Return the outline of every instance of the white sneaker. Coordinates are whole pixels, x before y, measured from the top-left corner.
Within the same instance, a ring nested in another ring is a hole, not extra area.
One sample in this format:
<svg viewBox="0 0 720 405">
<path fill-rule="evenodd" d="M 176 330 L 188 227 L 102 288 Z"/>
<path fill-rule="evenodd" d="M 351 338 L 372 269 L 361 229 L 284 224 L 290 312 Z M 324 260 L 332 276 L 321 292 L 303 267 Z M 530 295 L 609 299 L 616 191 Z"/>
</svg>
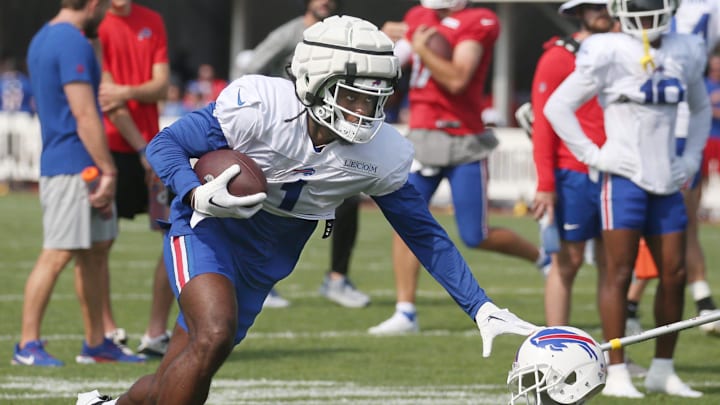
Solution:
<svg viewBox="0 0 720 405">
<path fill-rule="evenodd" d="M 608 373 L 605 386 L 602 392 L 602 395 L 606 396 L 628 398 L 643 398 L 644 394 L 637 390 L 633 384 L 627 367 L 623 364 L 620 365 L 623 367 L 618 367 L 612 366 L 608 367 Z"/>
<path fill-rule="evenodd" d="M 635 317 L 628 317 L 626 320 L 625 336 L 632 336 L 637 335 L 642 333 L 643 331 L 639 318 Z"/>
<path fill-rule="evenodd" d="M 400 334 L 415 333 L 419 332 L 419 327 L 416 313 L 412 313 L 396 311 L 393 316 L 376 326 L 370 328 L 368 332 L 373 335 L 389 335 Z"/>
<path fill-rule="evenodd" d="M 720 320 L 699 325 L 699 329 L 704 333 L 713 335 L 720 336 Z M 719 310 L 703 310 L 699 312 L 699 316 L 704 316 Z"/>
<path fill-rule="evenodd" d="M 160 357 L 164 356 L 167 351 L 171 335 L 170 331 L 166 331 L 166 332 L 159 336 L 151 338 L 145 333 L 141 338 L 141 342 L 137 349 L 138 353 L 150 356 Z"/>
<path fill-rule="evenodd" d="M 698 398 L 703 395 L 701 392 L 693 390 L 686 384 L 674 373 L 664 375 L 660 373 L 653 372 L 652 366 L 645 380 L 645 386 L 648 392 L 653 392 L 688 398 Z"/>
<path fill-rule="evenodd" d="M 83 393 L 78 394 L 76 405 L 99 405 L 101 404 L 112 405 L 116 404 L 117 400 L 112 400 L 112 398 L 108 396 L 101 395 L 96 389 L 94 391 Z"/>
<path fill-rule="evenodd" d="M 479 309 L 475 317 L 476 323 L 480 331 L 483 344 L 483 357 L 487 357 L 491 354 L 493 339 L 499 335 L 508 334 L 514 334 L 527 336 L 539 329 L 539 327 L 521 319 L 507 309 L 501 309 L 491 302 L 486 302 Z"/>
<path fill-rule="evenodd" d="M 290 302 L 280 296 L 273 287 L 265 299 L 263 303 L 263 308 L 285 308 L 289 306 Z"/>
<path fill-rule="evenodd" d="M 331 279 L 329 275 L 326 275 L 320 289 L 320 294 L 330 300 L 344 307 L 353 308 L 361 308 L 369 305 L 370 301 L 369 296 L 356 289 L 347 277 L 343 277 L 335 280 Z"/>
</svg>

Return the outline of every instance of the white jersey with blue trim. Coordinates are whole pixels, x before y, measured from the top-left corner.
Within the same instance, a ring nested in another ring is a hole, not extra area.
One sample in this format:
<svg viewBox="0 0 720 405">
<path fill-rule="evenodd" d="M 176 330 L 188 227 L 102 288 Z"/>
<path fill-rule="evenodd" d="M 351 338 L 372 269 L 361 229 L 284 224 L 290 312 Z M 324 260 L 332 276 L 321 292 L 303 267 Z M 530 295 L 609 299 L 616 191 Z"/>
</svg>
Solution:
<svg viewBox="0 0 720 405">
<path fill-rule="evenodd" d="M 642 41 L 624 33 L 595 34 L 584 41 L 577 54 L 575 72 L 552 94 L 545 111 L 554 128 L 578 159 L 594 168 L 625 176 L 647 191 L 658 194 L 668 194 L 678 190 L 672 167 L 675 160 L 675 123 L 678 103 L 688 98 L 688 87 L 692 88 L 692 97 L 708 97 L 703 93 L 702 74 L 705 64 L 705 48 L 700 38 L 688 35 L 670 33 L 663 35 L 660 47 L 649 50 L 654 66 L 640 63 L 645 53 Z M 583 134 L 572 113 L 565 111 L 576 107 L 594 94 L 598 94 L 598 100 L 603 108 L 607 139 L 600 150 Z M 701 105 L 703 100 L 697 101 L 694 105 Z"/>
<path fill-rule="evenodd" d="M 313 220 L 334 219 L 334 211 L 346 198 L 362 193 L 374 196 L 386 195 L 398 189 L 406 182 L 413 155 L 412 145 L 392 126 L 384 124 L 372 140 L 364 144 L 351 144 L 339 139 L 321 148 L 315 148 L 308 134 L 307 115 L 303 114 L 304 106 L 295 98 L 287 97 L 295 94 L 293 82 L 284 79 L 255 75 L 246 75 L 227 86 L 218 97 L 214 113 L 222 129 L 229 147 L 246 154 L 255 160 L 263 170 L 268 182 L 268 196 L 262 208 L 274 214 Z"/>
<path fill-rule="evenodd" d="M 672 31 L 680 33 L 696 35 L 704 39 L 708 55 L 720 39 L 720 0 L 682 0 L 673 18 Z M 681 103 L 679 107 L 676 128 L 676 135 L 682 138 L 686 137 L 687 133 L 689 114 L 688 108 L 686 103 Z"/>
<path fill-rule="evenodd" d="M 716 0 L 682 0 L 673 18 L 673 31 L 680 33 L 693 34 L 702 37 L 706 44 L 707 52 L 710 52 L 720 39 L 720 1 Z"/>
</svg>

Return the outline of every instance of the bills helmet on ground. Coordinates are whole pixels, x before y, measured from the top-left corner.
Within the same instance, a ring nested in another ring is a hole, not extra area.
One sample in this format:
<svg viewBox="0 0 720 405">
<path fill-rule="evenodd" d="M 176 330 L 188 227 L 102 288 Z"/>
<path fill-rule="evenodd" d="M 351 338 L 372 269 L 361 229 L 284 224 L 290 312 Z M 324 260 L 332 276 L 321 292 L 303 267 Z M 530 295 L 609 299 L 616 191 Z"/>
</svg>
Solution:
<svg viewBox="0 0 720 405">
<path fill-rule="evenodd" d="M 561 326 L 542 328 L 528 337 L 519 348 L 507 380 L 511 395 L 510 404 L 526 403 L 539 404 L 575 404 L 582 403 L 602 390 L 605 384 L 607 373 L 607 368 L 603 352 L 595 340 L 587 333 L 574 327 Z"/>
<path fill-rule="evenodd" d="M 303 35 L 303 41 L 297 45 L 290 67 L 290 72 L 294 78 L 297 96 L 307 108 L 312 118 L 318 123 L 329 128 L 337 135 L 349 142 L 356 143 L 365 143 L 370 141 L 376 134 L 385 118 L 384 106 L 389 96 L 393 94 L 395 85 L 401 74 L 400 62 L 393 52 L 394 43 L 373 24 L 358 18 L 347 16 L 332 16 L 307 28 Z M 362 115 L 344 108 L 338 104 L 337 94 L 341 87 L 364 96 L 377 97 L 373 115 Z M 358 122 L 352 122 L 345 119 L 345 114 L 354 116 Z"/>
</svg>

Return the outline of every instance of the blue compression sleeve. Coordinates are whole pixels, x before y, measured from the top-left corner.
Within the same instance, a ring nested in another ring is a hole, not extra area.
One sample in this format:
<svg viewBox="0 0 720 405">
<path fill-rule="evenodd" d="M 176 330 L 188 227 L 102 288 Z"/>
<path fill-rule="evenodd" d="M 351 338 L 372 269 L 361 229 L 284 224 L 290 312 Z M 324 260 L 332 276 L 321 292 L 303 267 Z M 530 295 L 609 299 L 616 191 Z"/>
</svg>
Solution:
<svg viewBox="0 0 720 405">
<path fill-rule="evenodd" d="M 189 162 L 190 158 L 197 158 L 210 151 L 229 147 L 217 119 L 213 116 L 214 102 L 207 106 L 184 116 L 169 126 L 161 130 L 148 145 L 146 152 L 147 159 L 164 184 L 174 193 L 182 198 L 192 189 L 201 185 Z"/>
<path fill-rule="evenodd" d="M 422 264 L 437 281 L 441 284 L 457 303 L 473 320 L 480 306 L 486 302 L 490 301 L 485 292 L 479 285 L 463 257 L 445 231 L 432 216 L 427 207 L 427 203 L 411 184 L 406 183 L 402 188 L 388 195 L 373 197 L 387 219 Z"/>
</svg>

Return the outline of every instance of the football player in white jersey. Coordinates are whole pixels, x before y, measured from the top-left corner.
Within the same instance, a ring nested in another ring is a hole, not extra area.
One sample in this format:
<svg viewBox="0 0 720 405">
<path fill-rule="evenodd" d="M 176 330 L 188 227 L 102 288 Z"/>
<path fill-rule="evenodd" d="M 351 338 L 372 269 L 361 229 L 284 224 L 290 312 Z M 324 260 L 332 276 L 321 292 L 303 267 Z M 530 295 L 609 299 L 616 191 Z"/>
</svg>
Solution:
<svg viewBox="0 0 720 405">
<path fill-rule="evenodd" d="M 678 9 L 674 16 L 671 30 L 677 32 L 699 35 L 705 40 L 708 55 L 714 46 L 720 41 L 720 1 L 714 0 L 681 0 Z"/>
<path fill-rule="evenodd" d="M 679 321 L 682 315 L 686 275 L 684 269 L 686 213 L 680 189 L 699 169 L 702 151 L 709 132 L 711 110 L 703 80 L 706 47 L 700 37 L 683 34 L 667 33 L 673 13 L 677 6 L 676 0 L 610 0 L 609 12 L 620 20 L 622 32 L 593 35 L 582 43 L 576 59 L 576 69 L 548 99 L 544 112 L 558 134 L 577 158 L 601 173 L 601 207 L 607 266 L 607 272 L 600 285 L 599 298 L 604 340 L 624 336 L 626 296 L 631 279 L 640 237 L 644 236 L 660 272 L 654 312 L 658 326 Z M 672 360 L 678 337 L 677 332 L 657 337 L 655 355 L 645 380 L 646 390 L 686 397 L 700 397 L 701 393 L 690 388 L 675 373 Z M 596 94 L 604 111 L 607 141 L 600 149 L 584 134 L 574 114 L 574 110 Z M 602 394 L 623 397 L 643 397 L 632 384 L 621 350 L 609 352 L 608 380 Z M 676 157 L 674 129 L 678 102 L 687 101 L 690 112 L 688 135 L 684 153 Z"/>
<path fill-rule="evenodd" d="M 683 193 L 688 216 L 687 241 L 685 266 L 688 277 L 687 283 L 699 316 L 717 309 L 712 297 L 711 289 L 707 281 L 706 264 L 702 248 L 699 239 L 699 223 L 698 212 L 701 200 L 702 182 L 701 173 L 698 172 Z M 708 55 L 720 39 L 720 0 L 682 0 L 673 18 L 671 30 L 675 32 L 696 35 L 704 39 Z M 639 320 L 636 311 L 644 290 L 650 279 L 634 279 L 628 293 L 628 314 L 632 315 L 628 320 L 627 332 L 631 330 L 640 330 Z M 679 104 L 678 114 L 676 126 L 676 133 L 679 151 L 683 150 L 688 128 L 688 115 L 687 104 L 683 102 Z M 720 320 L 702 325 L 698 328 L 704 332 L 720 336 Z"/>
<path fill-rule="evenodd" d="M 413 154 L 412 146 L 395 128 L 383 124 L 383 107 L 400 73 L 400 63 L 393 53 L 393 42 L 370 23 L 353 17 L 335 15 L 306 29 L 302 43 L 298 44 L 290 68 L 294 81 L 250 74 L 232 82 L 210 106 L 190 114 L 160 132 L 148 147 L 147 156 L 157 174 L 178 197 L 172 203 L 171 225 L 166 240 L 168 274 L 182 309 L 167 352 L 155 374 L 141 378 L 116 404 L 196 404 L 205 402 L 213 375 L 245 335 L 261 309 L 264 298 L 275 283 L 289 275 L 319 220 L 331 220 L 337 207 L 347 198 L 362 192 L 371 195 L 395 230 L 401 235 L 426 268 L 479 327 L 485 356 L 489 356 L 494 336 L 506 333 L 526 335 L 538 328 L 495 306 L 482 290 L 452 241 L 428 211 L 426 201 L 407 181 Z M 268 192 L 240 197 L 229 195 L 226 184 L 240 169 L 235 164 L 211 182 L 201 185 L 188 160 L 225 147 L 248 154 L 260 165 L 268 181 Z M 116 403 L 94 391 L 78 395 L 78 404 Z"/>
</svg>

